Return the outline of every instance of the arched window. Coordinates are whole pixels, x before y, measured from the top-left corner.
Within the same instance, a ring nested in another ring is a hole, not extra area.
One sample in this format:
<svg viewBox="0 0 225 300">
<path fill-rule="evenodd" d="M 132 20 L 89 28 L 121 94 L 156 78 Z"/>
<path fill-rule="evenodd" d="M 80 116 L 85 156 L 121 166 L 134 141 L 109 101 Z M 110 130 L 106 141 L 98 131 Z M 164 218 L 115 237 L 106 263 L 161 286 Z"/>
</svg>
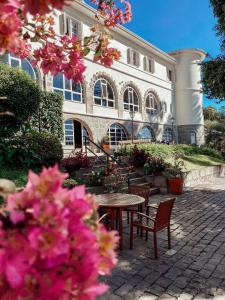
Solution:
<svg viewBox="0 0 225 300">
<path fill-rule="evenodd" d="M 115 107 L 115 97 L 113 89 L 109 82 L 105 79 L 104 78 L 100 78 L 95 82 L 94 89 L 94 102 L 97 106 L 98 105 L 105 107 L 109 107 L 111 108 Z"/>
<path fill-rule="evenodd" d="M 81 83 L 77 82 L 77 83 L 72 80 L 68 80 L 63 74 L 60 73 L 53 77 L 53 90 L 56 92 L 61 93 L 64 97 L 65 100 L 73 101 L 78 102 L 83 102 L 83 91 Z"/>
<path fill-rule="evenodd" d="M 115 146 L 118 145 L 118 142 L 124 140 L 128 139 L 127 138 L 126 134 L 122 126 L 117 124 L 112 124 L 109 128 L 107 133 L 109 137 L 109 141 L 111 146 Z"/>
<path fill-rule="evenodd" d="M 64 121 L 64 131 L 65 145 L 74 145 L 74 124 L 72 119 L 71 119 Z"/>
<path fill-rule="evenodd" d="M 138 139 L 144 139 L 155 140 L 155 135 L 153 129 L 148 126 L 145 126 L 141 128 L 138 134 Z"/>
<path fill-rule="evenodd" d="M 173 137 L 171 128 L 167 128 L 164 130 L 163 137 L 163 141 L 168 143 L 169 141 L 169 143 L 173 141 Z"/>
<path fill-rule="evenodd" d="M 133 111 L 138 112 L 139 110 L 139 99 L 137 94 L 135 90 L 130 86 L 128 86 L 125 91 L 124 94 L 123 101 L 124 99 L 124 110 Z"/>
<path fill-rule="evenodd" d="M 157 115 L 159 110 L 158 103 L 156 98 L 154 94 L 153 93 L 149 93 L 147 97 L 146 98 L 146 112 L 152 115 Z"/>
<path fill-rule="evenodd" d="M 8 64 L 12 67 L 19 67 L 23 69 L 26 72 L 35 80 L 37 79 L 37 76 L 35 68 L 34 68 L 28 59 L 25 59 L 21 60 L 20 58 L 15 56 L 11 54 L 5 54 L 1 59 L 2 62 Z"/>
</svg>

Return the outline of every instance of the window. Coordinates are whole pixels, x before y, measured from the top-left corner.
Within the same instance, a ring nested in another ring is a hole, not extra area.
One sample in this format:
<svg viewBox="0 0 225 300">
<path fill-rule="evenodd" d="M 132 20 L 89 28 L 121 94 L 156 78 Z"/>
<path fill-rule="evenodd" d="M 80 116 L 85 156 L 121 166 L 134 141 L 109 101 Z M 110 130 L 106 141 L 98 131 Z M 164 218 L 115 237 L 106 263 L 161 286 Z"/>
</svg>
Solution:
<svg viewBox="0 0 225 300">
<path fill-rule="evenodd" d="M 124 94 L 124 110 L 133 111 L 138 112 L 139 110 L 139 100 L 136 92 L 132 87 L 128 86 L 125 91 Z"/>
<path fill-rule="evenodd" d="M 138 139 L 144 139 L 155 140 L 155 135 L 153 129 L 148 126 L 144 126 L 143 129 L 142 127 L 138 134 Z"/>
<path fill-rule="evenodd" d="M 138 67 L 140 66 L 140 54 L 136 51 L 132 49 L 128 48 L 127 51 L 127 63 L 135 66 Z"/>
<path fill-rule="evenodd" d="M 103 78 L 99 78 L 96 82 L 94 86 L 94 103 L 101 106 L 113 108 L 115 107 L 115 99 L 113 89 L 107 80 Z"/>
<path fill-rule="evenodd" d="M 145 56 L 143 59 L 143 67 L 144 71 L 146 71 L 150 73 L 154 73 L 154 61 L 151 59 Z"/>
<path fill-rule="evenodd" d="M 78 102 L 83 102 L 83 96 L 82 85 L 79 83 L 75 83 L 74 81 L 70 80 L 69 80 L 62 74 L 57 74 L 57 75 L 53 77 L 53 90 L 56 92 L 63 94 L 65 100 L 73 101 Z"/>
<path fill-rule="evenodd" d="M 127 139 L 126 134 L 122 126 L 121 126 L 117 124 L 112 124 L 109 128 L 107 133 L 109 137 L 109 141 L 111 146 L 115 146 L 119 144 L 117 143 L 120 141 L 126 140 Z"/>
<path fill-rule="evenodd" d="M 167 69 L 169 70 L 167 70 L 168 76 L 168 80 L 171 81 L 173 80 L 173 74 L 172 70 Z"/>
<path fill-rule="evenodd" d="M 163 134 L 163 141 L 167 143 L 169 143 L 173 141 L 172 130 L 170 128 L 166 128 Z"/>
<path fill-rule="evenodd" d="M 21 59 L 11 54 L 7 54 L 3 56 L 2 55 L 1 60 L 2 62 L 8 64 L 13 67 L 20 67 L 29 74 L 32 78 L 36 80 L 37 76 L 36 71 L 33 67 L 28 59 L 21 60 Z"/>
<path fill-rule="evenodd" d="M 154 94 L 152 93 L 148 94 L 148 95 L 146 99 L 146 112 L 152 115 L 157 115 L 158 113 L 159 108 L 158 107 L 158 103 L 156 98 Z"/>
<path fill-rule="evenodd" d="M 65 145 L 74 145 L 74 125 L 73 120 L 68 120 L 64 122 L 64 133 Z"/>
<path fill-rule="evenodd" d="M 59 30 L 61 35 L 65 35 L 66 34 L 72 37 L 73 35 L 81 37 L 82 25 L 80 21 L 76 20 L 75 19 L 68 16 L 64 13 L 59 16 L 59 26 L 60 30 Z"/>
</svg>

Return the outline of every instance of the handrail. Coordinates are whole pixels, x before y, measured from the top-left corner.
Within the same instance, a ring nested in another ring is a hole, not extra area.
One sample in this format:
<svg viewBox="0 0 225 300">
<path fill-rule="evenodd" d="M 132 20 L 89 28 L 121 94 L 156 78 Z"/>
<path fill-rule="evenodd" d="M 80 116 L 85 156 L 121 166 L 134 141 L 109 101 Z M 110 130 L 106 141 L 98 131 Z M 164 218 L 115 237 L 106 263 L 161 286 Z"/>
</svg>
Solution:
<svg viewBox="0 0 225 300">
<path fill-rule="evenodd" d="M 109 166 L 109 158 L 110 158 L 120 166 L 122 167 L 123 166 L 128 164 L 123 164 L 114 157 L 107 152 L 100 146 L 97 144 L 92 140 L 88 137 L 84 137 L 85 146 L 85 150 L 87 154 L 87 150 L 89 150 L 91 152 L 97 157 L 101 160 L 99 156 L 98 157 L 96 153 L 95 153 L 88 147 L 87 142 L 88 141 L 95 146 L 105 154 L 107 158 L 107 166 Z"/>
<path fill-rule="evenodd" d="M 106 155 L 107 163 L 107 167 L 109 167 L 109 159 L 113 160 L 115 162 L 121 167 L 128 166 L 128 164 L 124 163 L 122 163 L 119 161 L 114 157 L 107 152 L 100 146 L 97 144 L 92 140 L 88 137 L 84 137 L 85 151 L 87 155 L 87 151 L 89 151 L 93 154 L 101 161 L 104 161 L 92 150 L 91 150 L 87 143 L 88 142 L 92 144 L 96 147 Z M 130 170 L 128 170 L 128 175 L 127 180 L 128 188 L 130 184 Z"/>
</svg>

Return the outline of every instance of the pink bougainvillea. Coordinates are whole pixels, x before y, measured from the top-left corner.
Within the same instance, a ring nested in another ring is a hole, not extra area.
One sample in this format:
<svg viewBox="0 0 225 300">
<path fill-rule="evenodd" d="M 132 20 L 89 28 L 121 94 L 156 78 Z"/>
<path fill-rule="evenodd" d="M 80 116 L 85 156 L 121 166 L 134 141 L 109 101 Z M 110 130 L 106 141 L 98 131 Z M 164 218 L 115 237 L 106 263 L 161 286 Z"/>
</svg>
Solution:
<svg viewBox="0 0 225 300">
<path fill-rule="evenodd" d="M 98 276 L 109 274 L 116 261 L 115 248 L 117 244 L 118 238 L 115 232 L 108 232 L 102 225 L 97 222 L 96 206 L 94 196 L 86 194 L 83 186 L 68 190 L 61 186 L 67 175 L 59 173 L 57 166 L 43 170 L 40 176 L 30 172 L 28 185 L 23 191 L 10 195 L 7 200 L 6 213 L 2 214 L 0 224 L 0 299 L 63 300 L 69 300 L 73 299 L 86 300 L 94 299 L 106 291 L 107 286 L 98 282 Z"/>
<path fill-rule="evenodd" d="M 60 72 L 64 74 L 67 78 L 76 81 L 82 81 L 85 69 L 83 57 L 89 54 L 91 50 L 94 50 L 94 61 L 99 62 L 108 67 L 112 65 L 113 61 L 120 59 L 120 52 L 116 49 L 109 46 L 110 35 L 105 31 L 94 26 L 92 34 L 82 40 L 74 36 L 70 38 L 66 36 L 60 38 L 54 30 L 54 9 L 62 10 L 64 6 L 70 4 L 72 0 L 1 0 L 0 5 L 0 53 L 5 51 L 13 53 L 23 59 L 29 55 L 34 57 L 33 64 L 39 64 L 45 74 L 49 72 L 54 75 Z M 102 23 L 107 27 L 112 27 L 119 23 L 122 24 L 131 20 L 131 7 L 129 1 L 119 0 L 115 1 L 107 0 L 89 0 L 97 5 L 98 9 L 96 14 L 98 22 Z M 32 51 L 31 42 L 40 42 L 38 46 Z M 117 6 L 120 2 L 124 5 L 122 8 Z"/>
</svg>

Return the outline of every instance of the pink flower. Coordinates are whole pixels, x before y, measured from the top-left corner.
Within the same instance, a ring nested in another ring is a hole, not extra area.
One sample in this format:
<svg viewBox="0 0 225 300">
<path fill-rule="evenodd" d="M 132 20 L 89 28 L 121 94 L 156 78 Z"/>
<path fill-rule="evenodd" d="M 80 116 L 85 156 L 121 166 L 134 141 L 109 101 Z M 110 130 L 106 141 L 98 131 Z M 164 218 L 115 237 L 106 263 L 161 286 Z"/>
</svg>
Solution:
<svg viewBox="0 0 225 300">
<path fill-rule="evenodd" d="M 23 212 L 21 211 L 19 211 L 13 210 L 10 215 L 10 219 L 15 226 L 17 223 L 21 223 L 20 222 L 25 220 L 25 216 Z"/>
<path fill-rule="evenodd" d="M 63 189 L 62 185 L 66 175 L 60 173 L 57 166 L 52 168 L 44 169 L 39 176 L 30 171 L 28 184 L 22 192 L 13 194 L 8 197 L 7 210 L 10 218 L 2 216 L 0 224 L 0 282 L 0 299 L 14 299 L 69 300 L 72 296 L 80 300 L 92 300 L 106 291 L 107 287 L 98 283 L 98 276 L 108 274 L 116 263 L 116 255 L 115 250 L 118 239 L 115 232 L 107 232 L 104 227 L 96 222 L 96 206 L 93 196 L 86 196 L 84 186 L 77 187 L 72 190 Z"/>
</svg>

